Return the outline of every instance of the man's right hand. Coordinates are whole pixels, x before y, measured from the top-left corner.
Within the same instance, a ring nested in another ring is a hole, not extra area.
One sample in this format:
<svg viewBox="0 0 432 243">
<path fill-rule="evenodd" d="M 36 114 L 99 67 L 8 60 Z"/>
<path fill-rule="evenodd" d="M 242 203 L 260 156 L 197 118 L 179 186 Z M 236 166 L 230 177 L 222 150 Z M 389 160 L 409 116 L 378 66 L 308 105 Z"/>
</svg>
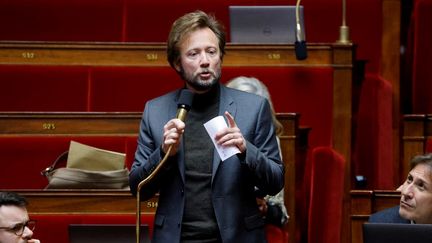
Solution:
<svg viewBox="0 0 432 243">
<path fill-rule="evenodd" d="M 181 119 L 174 118 L 167 122 L 164 126 L 164 131 L 163 138 L 162 149 L 165 154 L 167 153 L 170 146 L 172 146 L 169 156 L 175 155 L 177 152 L 180 141 L 181 135 L 184 133 L 185 123 L 180 120 Z"/>
</svg>

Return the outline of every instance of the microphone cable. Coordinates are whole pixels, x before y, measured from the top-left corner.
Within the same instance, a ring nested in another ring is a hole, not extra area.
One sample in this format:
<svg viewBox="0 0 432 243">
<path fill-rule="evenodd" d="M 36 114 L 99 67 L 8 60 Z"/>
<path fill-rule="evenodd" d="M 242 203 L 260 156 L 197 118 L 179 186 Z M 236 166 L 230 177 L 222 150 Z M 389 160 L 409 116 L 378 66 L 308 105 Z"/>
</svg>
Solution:
<svg viewBox="0 0 432 243">
<path fill-rule="evenodd" d="M 140 194 L 141 188 L 153 179 L 163 166 L 167 160 L 172 149 L 172 144 L 168 147 L 167 151 L 162 159 L 151 173 L 139 183 L 137 187 L 136 204 L 136 243 L 140 243 L 140 239 L 141 211 L 141 205 Z M 187 89 L 183 89 L 180 94 L 178 105 L 178 109 L 177 111 L 176 118 L 180 119 L 181 121 L 185 121 L 187 113 L 190 110 L 193 98 L 193 93 Z"/>
</svg>

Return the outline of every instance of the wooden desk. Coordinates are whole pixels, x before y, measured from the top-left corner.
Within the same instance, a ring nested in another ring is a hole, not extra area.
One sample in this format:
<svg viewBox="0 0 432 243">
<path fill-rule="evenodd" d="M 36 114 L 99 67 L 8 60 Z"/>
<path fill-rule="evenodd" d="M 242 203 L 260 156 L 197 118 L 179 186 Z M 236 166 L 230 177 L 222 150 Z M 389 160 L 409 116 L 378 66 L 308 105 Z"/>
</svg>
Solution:
<svg viewBox="0 0 432 243">
<path fill-rule="evenodd" d="M 29 201 L 28 210 L 31 214 L 127 214 L 136 215 L 136 199 L 134 198 L 129 190 L 109 190 L 72 189 L 68 190 L 14 190 L 27 198 L 26 199 Z M 158 197 L 157 196 L 147 201 L 143 201 L 141 205 L 142 214 L 154 214 L 156 210 Z"/>
<path fill-rule="evenodd" d="M 137 135 L 139 130 L 139 126 L 142 114 L 138 112 L 4 112 L 0 114 L 0 136 L 7 135 L 80 135 L 80 134 L 87 135 Z"/>
<path fill-rule="evenodd" d="M 351 196 L 351 211 L 350 215 L 351 235 L 351 243 L 363 243 L 362 224 L 368 221 L 370 215 L 378 211 L 391 207 L 398 205 L 400 200 L 400 192 L 396 191 L 380 190 L 352 190 L 350 194 Z"/>
</svg>

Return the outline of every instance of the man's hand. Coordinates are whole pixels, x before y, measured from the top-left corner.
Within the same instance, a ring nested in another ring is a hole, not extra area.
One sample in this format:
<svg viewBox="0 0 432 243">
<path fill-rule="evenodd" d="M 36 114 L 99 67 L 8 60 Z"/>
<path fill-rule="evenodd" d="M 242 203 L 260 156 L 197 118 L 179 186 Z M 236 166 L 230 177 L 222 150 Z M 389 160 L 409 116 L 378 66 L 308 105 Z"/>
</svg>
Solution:
<svg viewBox="0 0 432 243">
<path fill-rule="evenodd" d="M 230 113 L 226 111 L 224 114 L 228 121 L 228 127 L 223 129 L 216 134 L 215 139 L 218 144 L 222 146 L 235 146 L 239 149 L 242 154 L 246 151 L 246 141 L 243 136 L 240 130 L 237 126 L 234 120 L 234 119 Z"/>
<path fill-rule="evenodd" d="M 267 209 L 268 209 L 266 200 L 263 198 L 258 198 L 257 196 L 256 200 L 258 207 L 262 216 L 266 216 L 267 214 Z"/>
<path fill-rule="evenodd" d="M 167 122 L 164 126 L 164 131 L 163 138 L 162 149 L 164 153 L 167 153 L 170 146 L 172 146 L 169 156 L 175 155 L 177 152 L 180 141 L 181 135 L 184 133 L 185 123 L 183 122 L 179 119 L 175 118 Z"/>
</svg>

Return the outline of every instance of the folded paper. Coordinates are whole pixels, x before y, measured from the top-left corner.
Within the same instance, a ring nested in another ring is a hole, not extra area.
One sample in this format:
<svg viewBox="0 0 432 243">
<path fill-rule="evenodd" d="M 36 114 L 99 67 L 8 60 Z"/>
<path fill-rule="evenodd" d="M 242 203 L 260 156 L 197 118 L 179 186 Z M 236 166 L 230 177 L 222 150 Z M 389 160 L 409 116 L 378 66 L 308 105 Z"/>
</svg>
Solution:
<svg viewBox="0 0 432 243">
<path fill-rule="evenodd" d="M 225 147 L 217 144 L 215 140 L 215 136 L 218 131 L 226 127 L 227 127 L 227 125 L 223 117 L 221 116 L 217 116 L 204 124 L 204 126 L 206 130 L 213 142 L 222 161 L 223 161 L 235 154 L 240 153 L 240 150 L 235 146 L 233 146 Z"/>
<path fill-rule="evenodd" d="M 106 150 L 90 146 L 73 141 L 70 142 L 69 152 L 67 162 L 67 168 L 73 168 L 85 170 L 96 171 L 106 171 L 119 170 L 124 169 L 125 165 L 125 160 L 126 154 L 122 153 Z"/>
</svg>

